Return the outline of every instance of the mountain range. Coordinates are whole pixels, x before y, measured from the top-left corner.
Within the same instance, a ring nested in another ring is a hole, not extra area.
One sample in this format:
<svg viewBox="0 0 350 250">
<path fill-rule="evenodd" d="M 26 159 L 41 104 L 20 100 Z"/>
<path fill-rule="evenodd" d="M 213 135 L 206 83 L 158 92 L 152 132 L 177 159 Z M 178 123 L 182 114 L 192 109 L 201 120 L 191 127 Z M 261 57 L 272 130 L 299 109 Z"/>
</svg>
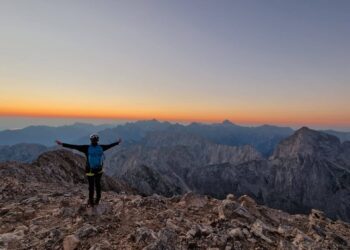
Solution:
<svg viewBox="0 0 350 250">
<path fill-rule="evenodd" d="M 197 135 L 214 143 L 233 146 L 251 145 L 266 157 L 270 156 L 279 142 L 283 139 L 293 134 L 294 130 L 290 128 L 266 125 L 255 127 L 250 127 L 240 126 L 226 120 L 221 123 L 208 124 L 198 123 L 193 123 L 186 125 L 175 123 L 161 122 L 154 120 L 137 121 L 115 126 L 111 124 L 101 125 L 96 125 L 84 123 L 77 123 L 70 125 L 56 127 L 44 126 L 31 126 L 21 129 L 0 131 L 0 145 L 6 145 L 11 146 L 22 143 L 39 144 L 49 147 L 53 146 L 56 138 L 68 143 L 83 144 L 89 143 L 89 135 L 92 133 L 99 133 L 101 143 L 110 143 L 115 141 L 117 137 L 123 138 L 125 144 L 133 144 L 138 143 L 143 139 L 151 132 L 161 131 L 180 132 L 190 134 Z M 331 130 L 322 131 L 336 136 L 342 141 L 350 140 L 350 133 Z"/>
<path fill-rule="evenodd" d="M 113 128 L 106 129 L 99 132 L 100 137 L 102 142 L 108 143 L 114 141 L 116 136 L 123 138 L 128 144 L 134 143 L 138 143 L 146 137 L 149 133 L 154 132 L 166 131 L 171 133 L 174 132 L 196 135 L 214 143 L 232 146 L 252 145 L 254 147 L 265 156 L 270 155 L 279 141 L 290 135 L 294 132 L 291 128 L 266 125 L 255 127 L 246 127 L 237 125 L 227 120 L 220 123 L 209 124 L 193 123 L 186 125 L 176 123 L 174 124 L 167 122 L 160 122 L 156 120 L 150 120 L 146 121 L 140 121 L 117 126 Z M 85 143 L 88 141 L 88 137 L 86 136 L 75 142 L 79 143 Z"/>
<path fill-rule="evenodd" d="M 59 139 L 67 143 L 81 144 L 85 144 L 89 142 L 89 134 L 99 132 L 101 143 L 113 143 L 118 137 L 123 138 L 123 145 L 133 145 L 143 143 L 150 133 L 157 132 L 177 133 L 197 136 L 213 143 L 231 146 L 253 145 L 263 156 L 270 155 L 274 148 L 280 140 L 290 135 L 294 131 L 289 128 L 283 128 L 265 125 L 260 127 L 245 127 L 236 125 L 228 121 L 216 124 L 205 124 L 193 123 L 188 125 L 174 124 L 167 122 L 160 122 L 156 120 L 150 120 L 146 121 L 139 121 L 116 126 L 110 125 L 102 125 L 96 126 L 91 124 L 77 123 L 70 125 L 57 127 L 41 126 L 32 126 L 17 130 L 8 130 L 0 131 L 0 161 L 13 160 L 24 162 L 29 162 L 33 160 L 43 152 L 47 146 L 47 150 L 53 149 L 55 139 Z"/>
<path fill-rule="evenodd" d="M 118 136 L 124 139 L 122 146 L 114 148 L 106 152 L 105 170 L 108 175 L 124 182 L 144 195 L 160 194 L 168 197 L 183 194 L 190 191 L 223 199 L 229 192 L 238 195 L 248 194 L 259 203 L 293 213 L 309 213 L 312 208 L 320 209 L 330 217 L 350 221 L 350 176 L 350 142 L 324 132 L 312 130 L 305 127 L 296 131 L 286 128 L 268 126 L 254 127 L 242 127 L 227 121 L 211 125 L 194 123 L 186 125 L 151 120 L 132 123 L 103 129 L 100 133 L 102 143 L 113 142 Z M 54 149 L 35 145 L 22 144 L 0 147 L 0 159 L 30 162 L 43 152 Z M 88 135 L 75 139 L 85 144 L 88 140 Z"/>
<path fill-rule="evenodd" d="M 106 129 L 107 128 L 112 127 L 112 125 L 95 125 L 84 123 L 74 123 L 76 124 L 55 127 L 49 126 L 31 126 L 23 128 L 24 129 L 6 130 L 0 131 L 0 145 L 7 145 L 11 146 L 15 144 L 26 143 L 37 144 L 41 144 L 45 146 L 53 146 L 56 139 L 60 139 L 69 143 L 73 142 L 84 136 L 91 134 L 91 133 Z"/>
<path fill-rule="evenodd" d="M 137 144 L 113 149 L 107 155 L 106 165 L 107 173 L 113 177 L 122 179 L 138 191 L 147 195 L 156 193 L 168 196 L 185 193 L 189 191 L 212 196 L 220 199 L 231 193 L 239 195 L 248 194 L 260 203 L 293 213 L 307 213 L 313 208 L 320 209 L 332 218 L 340 218 L 350 222 L 350 142 L 341 142 L 337 137 L 303 127 L 279 143 L 270 157 L 265 157 L 252 146 L 232 146 L 217 144 L 196 135 L 179 132 L 171 132 L 167 130 L 151 133 Z"/>
</svg>

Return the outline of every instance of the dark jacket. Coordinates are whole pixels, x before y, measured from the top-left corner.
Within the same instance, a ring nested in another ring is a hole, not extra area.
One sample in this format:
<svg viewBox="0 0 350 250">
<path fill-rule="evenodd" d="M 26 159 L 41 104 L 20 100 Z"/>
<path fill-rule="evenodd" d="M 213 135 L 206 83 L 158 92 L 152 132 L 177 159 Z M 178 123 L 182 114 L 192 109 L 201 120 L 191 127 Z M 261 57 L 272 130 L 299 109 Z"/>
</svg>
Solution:
<svg viewBox="0 0 350 250">
<path fill-rule="evenodd" d="M 88 149 L 91 144 L 89 145 L 76 145 L 64 143 L 63 142 L 62 146 L 68 148 L 77 150 L 85 154 L 85 155 L 88 160 Z M 86 164 L 86 171 L 87 175 L 92 175 L 98 173 L 102 173 L 102 165 L 100 169 L 94 170 L 93 173 L 89 166 L 89 162 L 87 159 Z M 96 144 L 102 147 L 103 151 L 105 151 L 119 144 L 119 142 L 115 142 L 115 143 L 104 145 Z"/>
</svg>

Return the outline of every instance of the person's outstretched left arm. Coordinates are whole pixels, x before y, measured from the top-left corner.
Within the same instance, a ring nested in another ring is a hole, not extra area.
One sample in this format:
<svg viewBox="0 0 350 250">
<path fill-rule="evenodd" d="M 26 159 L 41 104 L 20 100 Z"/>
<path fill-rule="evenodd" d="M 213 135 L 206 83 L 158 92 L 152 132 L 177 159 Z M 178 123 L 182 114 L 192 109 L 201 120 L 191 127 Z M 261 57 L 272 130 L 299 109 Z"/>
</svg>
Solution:
<svg viewBox="0 0 350 250">
<path fill-rule="evenodd" d="M 56 140 L 56 143 L 61 146 L 72 149 L 74 149 L 86 154 L 88 149 L 88 145 L 76 145 L 64 143 L 60 142 L 62 141 Z"/>
<path fill-rule="evenodd" d="M 115 146 L 120 144 L 122 141 L 121 139 L 118 139 L 118 141 L 114 143 L 105 145 L 99 145 L 102 147 L 103 151 L 105 151 Z"/>
</svg>

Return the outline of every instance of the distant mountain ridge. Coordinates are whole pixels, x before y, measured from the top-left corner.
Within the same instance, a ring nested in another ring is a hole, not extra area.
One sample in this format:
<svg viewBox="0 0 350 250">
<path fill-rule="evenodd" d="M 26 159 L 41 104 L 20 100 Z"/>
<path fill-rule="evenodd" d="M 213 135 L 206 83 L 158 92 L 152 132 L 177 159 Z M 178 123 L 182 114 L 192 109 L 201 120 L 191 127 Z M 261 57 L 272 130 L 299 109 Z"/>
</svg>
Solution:
<svg viewBox="0 0 350 250">
<path fill-rule="evenodd" d="M 232 146 L 236 146 L 251 145 L 256 148 L 259 152 L 266 156 L 270 155 L 279 141 L 289 136 L 294 132 L 291 128 L 266 125 L 255 127 L 246 127 L 237 125 L 227 120 L 226 120 L 221 123 L 208 124 L 196 123 L 192 123 L 188 125 L 183 125 L 178 123 L 160 122 L 156 120 L 150 120 L 146 121 L 140 121 L 117 126 L 113 128 L 106 129 L 99 132 L 102 143 L 110 143 L 117 137 L 122 137 L 127 144 L 136 144 L 141 142 L 146 137 L 148 133 L 159 131 L 177 132 L 190 134 L 199 136 L 214 143 Z M 76 143 L 85 143 L 88 141 L 88 137 L 86 136 L 76 141 Z"/>
<path fill-rule="evenodd" d="M 84 123 L 74 123 L 76 124 L 55 127 L 47 126 L 30 126 L 22 129 L 10 130 L 6 130 L 0 131 L 0 145 L 12 145 L 22 143 L 28 143 L 41 144 L 47 146 L 53 146 L 55 139 L 60 139 L 67 142 L 73 142 L 78 139 L 91 133 L 100 131 L 105 129 L 111 127 L 111 125 L 95 125 Z"/>
<path fill-rule="evenodd" d="M 177 123 L 161 122 L 154 119 L 142 121 L 131 122 L 111 128 L 108 128 L 99 132 L 100 138 L 102 143 L 110 143 L 114 141 L 116 137 L 121 137 L 127 145 L 141 143 L 143 140 L 149 133 L 162 131 L 186 133 L 190 135 L 196 135 L 201 137 L 214 143 L 232 146 L 236 146 L 251 145 L 257 149 L 260 153 L 266 157 L 270 156 L 279 142 L 293 134 L 295 132 L 292 128 L 269 125 L 265 125 L 254 127 L 248 127 L 237 125 L 228 120 L 225 120 L 221 123 L 205 124 L 196 122 L 186 125 Z M 323 132 L 338 136 L 342 141 L 346 141 L 349 133 L 329 130 Z M 85 144 L 88 140 L 88 135 L 75 141 L 75 143 Z"/>
<path fill-rule="evenodd" d="M 133 122 L 115 126 L 111 125 L 96 125 L 81 123 L 77 123 L 70 125 L 56 127 L 44 126 L 30 126 L 23 129 L 0 131 L 0 145 L 12 145 L 22 143 L 28 143 L 41 144 L 47 146 L 53 146 L 54 140 L 58 138 L 68 143 L 85 144 L 89 142 L 89 135 L 94 132 L 99 132 L 101 143 L 110 143 L 115 141 L 117 137 L 123 138 L 125 144 L 136 144 L 146 137 L 148 133 L 159 131 L 174 131 L 197 135 L 214 143 L 232 146 L 252 145 L 261 153 L 266 157 L 272 154 L 277 144 L 283 139 L 293 134 L 294 130 L 288 127 L 281 127 L 269 125 L 265 125 L 254 127 L 247 127 L 237 125 L 226 119 L 221 123 L 206 124 L 200 123 L 193 123 L 186 125 L 177 123 L 161 122 L 154 119 L 148 120 Z M 350 133 L 327 130 L 326 133 L 337 136 L 342 142 L 350 140 Z"/>
<path fill-rule="evenodd" d="M 321 131 L 335 136 L 336 136 L 342 141 L 340 142 L 350 141 L 350 132 L 343 132 L 331 130 L 323 130 L 325 131 Z"/>
<path fill-rule="evenodd" d="M 187 134 L 189 138 L 195 136 L 219 145 L 238 146 L 251 145 L 256 149 L 265 157 L 271 156 L 279 142 L 295 132 L 290 128 L 265 125 L 254 127 L 246 127 L 237 125 L 228 120 L 218 123 L 211 124 L 193 123 L 186 125 L 175 123 L 161 122 L 154 119 L 144 121 L 130 122 L 123 125 L 114 126 L 112 125 L 100 125 L 96 126 L 91 124 L 77 123 L 70 125 L 57 127 L 41 126 L 31 126 L 18 130 L 8 130 L 0 131 L 0 161 L 13 160 L 23 162 L 29 162 L 37 157 L 42 151 L 37 151 L 39 144 L 46 147 L 53 146 L 56 138 L 68 143 L 79 144 L 85 144 L 89 143 L 89 135 L 94 132 L 98 132 L 100 136 L 100 143 L 112 143 L 119 137 L 123 139 L 123 146 L 145 144 L 147 140 L 151 138 L 148 134 L 159 132 L 165 132 L 162 134 Z M 328 130 L 323 132 L 337 136 L 344 143 L 349 137 L 350 133 Z M 173 141 L 180 139 L 175 137 Z"/>
<path fill-rule="evenodd" d="M 136 143 L 140 141 L 150 132 L 158 131 L 162 131 L 170 128 L 171 127 L 179 125 L 180 124 L 172 124 L 168 122 L 160 122 L 154 119 L 153 120 L 149 120 L 133 122 L 129 122 L 125 124 L 110 128 L 105 129 L 98 132 L 100 139 L 100 143 L 110 143 L 114 142 L 117 137 L 123 138 L 124 143 L 129 144 Z M 85 144 L 89 141 L 89 137 L 87 135 L 75 141 L 75 143 L 81 144 Z"/>
<path fill-rule="evenodd" d="M 11 161 L 16 161 L 20 162 L 29 163 L 36 159 L 38 156 L 48 150 L 48 148 L 47 147 L 40 144 L 36 144 L 20 143 L 21 144 L 17 144 L 10 146 L 1 146 L 0 144 L 0 162 Z"/>
</svg>

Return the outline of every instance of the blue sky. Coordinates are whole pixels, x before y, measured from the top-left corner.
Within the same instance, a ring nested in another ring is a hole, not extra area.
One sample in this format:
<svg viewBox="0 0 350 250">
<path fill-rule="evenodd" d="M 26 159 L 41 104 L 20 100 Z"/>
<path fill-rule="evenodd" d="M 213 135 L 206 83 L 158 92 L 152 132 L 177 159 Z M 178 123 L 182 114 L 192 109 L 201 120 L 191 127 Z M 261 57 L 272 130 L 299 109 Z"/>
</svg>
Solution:
<svg viewBox="0 0 350 250">
<path fill-rule="evenodd" d="M 350 1 L 344 1 L 124 1 L 2 1 L 0 11 L 0 83 L 2 87 L 0 113 L 3 117 L 58 117 L 132 119 L 157 118 L 163 120 L 198 121 L 215 121 L 229 119 L 239 123 L 261 124 L 268 123 L 296 126 L 305 125 L 329 127 L 350 128 L 350 25 Z"/>
</svg>

